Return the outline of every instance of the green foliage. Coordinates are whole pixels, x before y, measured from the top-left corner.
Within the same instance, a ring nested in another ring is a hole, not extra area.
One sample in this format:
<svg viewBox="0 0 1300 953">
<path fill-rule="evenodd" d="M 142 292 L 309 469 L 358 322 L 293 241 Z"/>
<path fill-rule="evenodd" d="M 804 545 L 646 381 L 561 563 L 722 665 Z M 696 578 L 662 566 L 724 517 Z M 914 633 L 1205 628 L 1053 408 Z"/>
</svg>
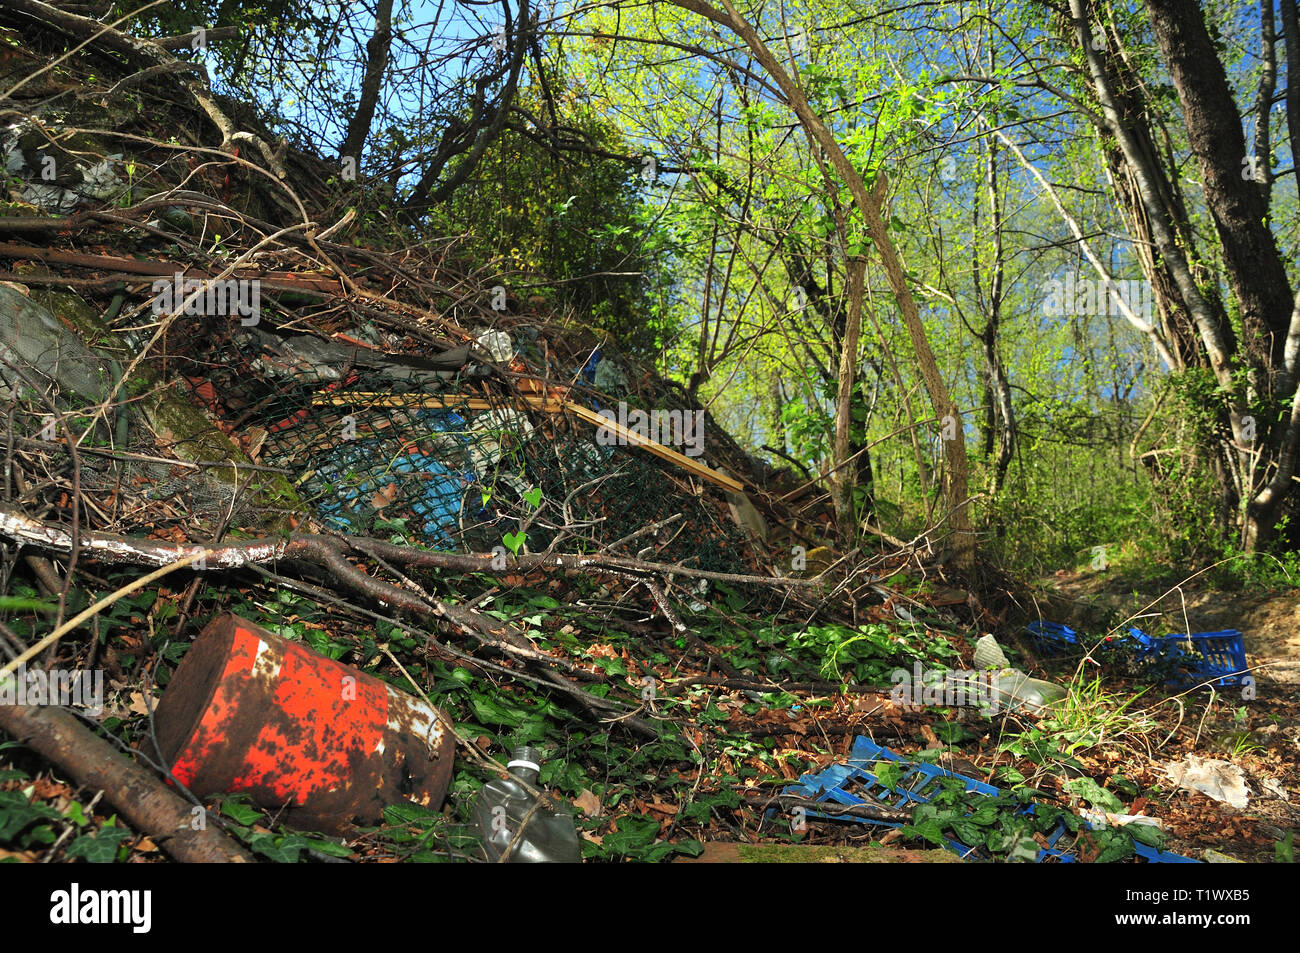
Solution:
<svg viewBox="0 0 1300 953">
<path fill-rule="evenodd" d="M 122 843 L 133 835 L 125 828 L 106 825 L 93 832 L 82 834 L 68 844 L 66 852 L 68 858 L 79 858 L 91 863 L 109 863 L 125 861 L 130 849 Z"/>
<path fill-rule="evenodd" d="M 1025 810 L 1037 792 L 1027 788 L 1012 792 L 1003 791 L 996 797 L 966 792 L 964 780 L 944 777 L 940 782 L 942 790 L 929 802 L 914 807 L 911 823 L 902 828 L 903 833 L 942 847 L 951 839 L 971 848 L 976 856 L 1012 862 L 1034 860 L 1040 849 L 1033 835 L 1048 835 L 1063 823 L 1067 834 L 1055 845 L 1058 850 L 1078 849 L 1081 840 L 1096 850 L 1095 863 L 1119 862 L 1134 854 L 1133 835 L 1127 829 L 1087 831 L 1083 820 L 1070 812 L 1041 803 L 1036 804 L 1032 813 Z"/>
<path fill-rule="evenodd" d="M 565 88 L 564 80 L 550 77 L 552 92 L 560 105 L 563 136 L 576 149 L 557 150 L 545 131 L 531 126 L 528 132 L 508 129 L 489 148 L 469 179 L 443 206 L 432 211 L 431 232 L 464 236 L 455 245 L 460 256 L 501 276 L 501 282 L 521 301 L 531 295 L 541 295 L 549 310 L 572 315 L 580 325 L 610 334 L 622 350 L 633 354 L 652 355 L 666 327 L 658 325 L 652 291 L 658 282 L 668 281 L 666 240 L 640 198 L 639 157 L 631 144 L 574 89 Z M 520 105 L 534 115 L 545 115 L 540 89 L 530 86 L 520 91 Z"/>
<path fill-rule="evenodd" d="M 1274 842 L 1274 853 L 1276 861 L 1280 863 L 1294 863 L 1294 830 L 1288 830 L 1284 839 Z"/>
</svg>

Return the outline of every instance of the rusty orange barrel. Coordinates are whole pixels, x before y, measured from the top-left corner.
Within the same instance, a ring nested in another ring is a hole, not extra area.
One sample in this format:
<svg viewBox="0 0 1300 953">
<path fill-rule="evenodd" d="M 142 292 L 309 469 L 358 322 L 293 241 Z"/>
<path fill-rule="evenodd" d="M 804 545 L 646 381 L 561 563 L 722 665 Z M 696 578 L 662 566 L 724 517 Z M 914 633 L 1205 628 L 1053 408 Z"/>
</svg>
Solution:
<svg viewBox="0 0 1300 953">
<path fill-rule="evenodd" d="M 350 823 L 378 823 L 385 805 L 407 801 L 437 810 L 450 782 L 455 743 L 436 711 L 423 702 L 347 665 L 323 657 L 306 646 L 279 637 L 228 613 L 210 622 L 187 652 L 167 686 L 155 714 L 158 750 L 176 778 L 200 797 L 215 793 L 248 793 L 262 807 L 285 810 L 282 819 L 296 827 L 334 831 Z"/>
</svg>

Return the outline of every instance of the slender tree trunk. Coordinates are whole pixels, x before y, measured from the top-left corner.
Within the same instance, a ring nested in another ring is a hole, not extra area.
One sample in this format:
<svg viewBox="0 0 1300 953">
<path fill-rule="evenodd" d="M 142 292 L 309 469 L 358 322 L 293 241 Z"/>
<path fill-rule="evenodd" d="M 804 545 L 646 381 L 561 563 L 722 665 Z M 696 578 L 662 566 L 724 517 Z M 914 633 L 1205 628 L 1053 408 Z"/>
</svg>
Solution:
<svg viewBox="0 0 1300 953">
<path fill-rule="evenodd" d="M 861 336 L 861 321 L 866 260 L 855 256 L 848 260 L 847 301 L 847 316 L 842 336 L 836 408 L 834 446 L 832 460 L 835 471 L 835 506 L 837 519 L 846 545 L 852 545 L 856 542 L 858 521 L 855 514 L 854 495 L 857 466 L 848 462 L 852 454 L 850 436 L 853 387 Z"/>
<path fill-rule="evenodd" d="M 1260 0 L 1261 70 L 1256 102 L 1255 131 L 1251 171 L 1258 183 L 1266 216 L 1269 208 L 1273 176 L 1271 160 L 1270 123 L 1273 97 L 1276 84 L 1276 64 L 1274 10 L 1274 0 Z"/>
<path fill-rule="evenodd" d="M 374 31 L 366 46 L 367 60 L 357 108 L 350 122 L 345 139 L 339 151 L 340 158 L 353 157 L 359 169 L 363 148 L 376 110 L 381 86 L 388 64 L 392 35 L 392 18 L 393 0 L 379 0 L 376 14 Z"/>
<path fill-rule="evenodd" d="M 807 134 L 822 148 L 836 172 L 847 185 L 881 259 L 890 288 L 895 297 L 912 344 L 920 372 L 942 430 L 946 467 L 944 492 L 955 564 L 966 569 L 974 565 L 975 542 L 969 510 L 968 487 L 968 465 L 961 415 L 940 374 L 898 253 L 889 235 L 882 215 L 887 183 L 884 173 L 879 174 L 871 191 L 838 144 L 832 132 L 810 106 L 799 87 L 764 42 L 755 28 L 739 14 L 731 0 L 721 0 L 723 11 L 701 0 L 671 0 L 673 4 L 724 26 L 741 37 L 757 61 L 774 80 Z"/>
</svg>

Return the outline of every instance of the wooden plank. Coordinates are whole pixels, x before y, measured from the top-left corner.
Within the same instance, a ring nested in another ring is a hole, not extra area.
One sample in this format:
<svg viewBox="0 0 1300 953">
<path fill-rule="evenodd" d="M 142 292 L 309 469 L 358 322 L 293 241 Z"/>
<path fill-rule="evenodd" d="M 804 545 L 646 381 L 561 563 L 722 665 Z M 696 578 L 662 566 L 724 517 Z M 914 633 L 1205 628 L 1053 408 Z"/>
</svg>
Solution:
<svg viewBox="0 0 1300 953">
<path fill-rule="evenodd" d="M 525 395 L 517 400 L 492 400 L 448 395 L 436 397 L 416 397 L 366 392 L 321 394 L 312 400 L 313 405 L 367 404 L 371 406 L 434 409 L 490 410 L 517 407 L 522 403 L 533 409 L 549 413 L 567 412 L 597 427 L 605 427 L 629 445 L 636 446 L 701 478 L 733 492 L 742 492 L 742 483 L 662 444 L 629 430 L 618 423 L 574 402 Z"/>
<path fill-rule="evenodd" d="M 743 486 L 740 482 L 664 445 L 628 430 L 617 422 L 609 419 L 585 407 L 570 401 L 565 401 L 565 409 L 584 420 L 598 427 L 604 427 L 613 432 L 629 444 L 642 447 L 652 454 L 687 470 L 702 478 L 734 492 L 742 492 Z"/>
</svg>

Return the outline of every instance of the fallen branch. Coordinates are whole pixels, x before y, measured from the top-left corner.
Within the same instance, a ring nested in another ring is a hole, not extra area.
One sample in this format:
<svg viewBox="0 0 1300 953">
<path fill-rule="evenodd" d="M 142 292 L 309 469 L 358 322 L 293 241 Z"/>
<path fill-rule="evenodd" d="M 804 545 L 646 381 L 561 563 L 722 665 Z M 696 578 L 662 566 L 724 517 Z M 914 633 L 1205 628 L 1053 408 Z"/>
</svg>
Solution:
<svg viewBox="0 0 1300 953">
<path fill-rule="evenodd" d="M 834 817 L 848 817 L 897 822 L 906 822 L 911 820 L 911 811 L 894 809 L 884 805 L 876 804 L 846 805 L 789 795 L 771 795 L 761 791 L 746 791 L 741 794 L 749 805 L 757 809 L 765 809 L 769 807 L 779 807 L 785 810 L 802 808 L 809 812 L 816 812 Z"/>
<path fill-rule="evenodd" d="M 586 692 L 548 665 L 541 666 L 532 645 L 524 635 L 508 623 L 499 622 L 468 608 L 430 599 L 367 574 L 345 558 L 350 543 L 355 545 L 359 540 L 304 534 L 281 540 L 264 539 L 203 546 L 169 543 L 82 531 L 78 539 L 81 556 L 119 565 L 162 565 L 164 569 L 132 583 L 129 588 L 138 588 L 164 572 L 192 564 L 197 571 L 257 566 L 264 562 L 301 561 L 323 568 L 335 579 L 382 604 L 424 615 L 440 615 L 483 644 L 502 649 L 514 646 L 525 663 L 535 667 L 545 682 L 568 694 L 593 715 L 611 715 L 645 737 L 657 738 L 660 732 L 650 723 L 621 706 Z M 5 505 L 0 505 L 0 535 L 22 543 L 63 552 L 71 550 L 71 536 L 65 528 L 36 521 Z M 57 639 L 68 628 L 81 620 L 81 616 L 50 635 L 7 667 L 12 668 Z M 484 558 L 471 558 L 468 565 L 477 572 L 491 567 Z M 424 552 L 393 546 L 398 561 L 409 553 Z M 98 604 L 82 616 L 97 610 Z"/>
<path fill-rule="evenodd" d="M 298 559 L 324 566 L 360 590 L 396 607 L 424 611 L 427 607 L 416 595 L 363 573 L 342 557 L 350 551 L 411 566 L 469 572 L 556 570 L 589 574 L 632 570 L 666 577 L 681 576 L 760 585 L 817 588 L 821 577 L 809 579 L 758 576 L 713 571 L 607 555 L 556 554 L 503 557 L 493 553 L 459 554 L 431 551 L 365 538 L 307 533 L 275 538 L 264 537 L 203 546 L 207 551 L 203 569 L 235 569 L 253 564 Z M 196 543 L 179 544 L 84 530 L 80 535 L 80 547 L 87 556 L 112 565 L 165 566 L 194 552 Z M 0 504 L 0 535 L 15 542 L 66 553 L 71 547 L 71 533 L 64 527 L 31 518 L 9 504 Z"/>
<path fill-rule="evenodd" d="M 0 729 L 59 767 L 81 786 L 106 792 L 105 797 L 134 828 L 148 835 L 159 847 L 180 862 L 254 862 L 254 858 L 214 825 L 193 829 L 197 810 L 143 767 L 121 755 L 63 708 L 43 706 L 0 705 Z"/>
</svg>

